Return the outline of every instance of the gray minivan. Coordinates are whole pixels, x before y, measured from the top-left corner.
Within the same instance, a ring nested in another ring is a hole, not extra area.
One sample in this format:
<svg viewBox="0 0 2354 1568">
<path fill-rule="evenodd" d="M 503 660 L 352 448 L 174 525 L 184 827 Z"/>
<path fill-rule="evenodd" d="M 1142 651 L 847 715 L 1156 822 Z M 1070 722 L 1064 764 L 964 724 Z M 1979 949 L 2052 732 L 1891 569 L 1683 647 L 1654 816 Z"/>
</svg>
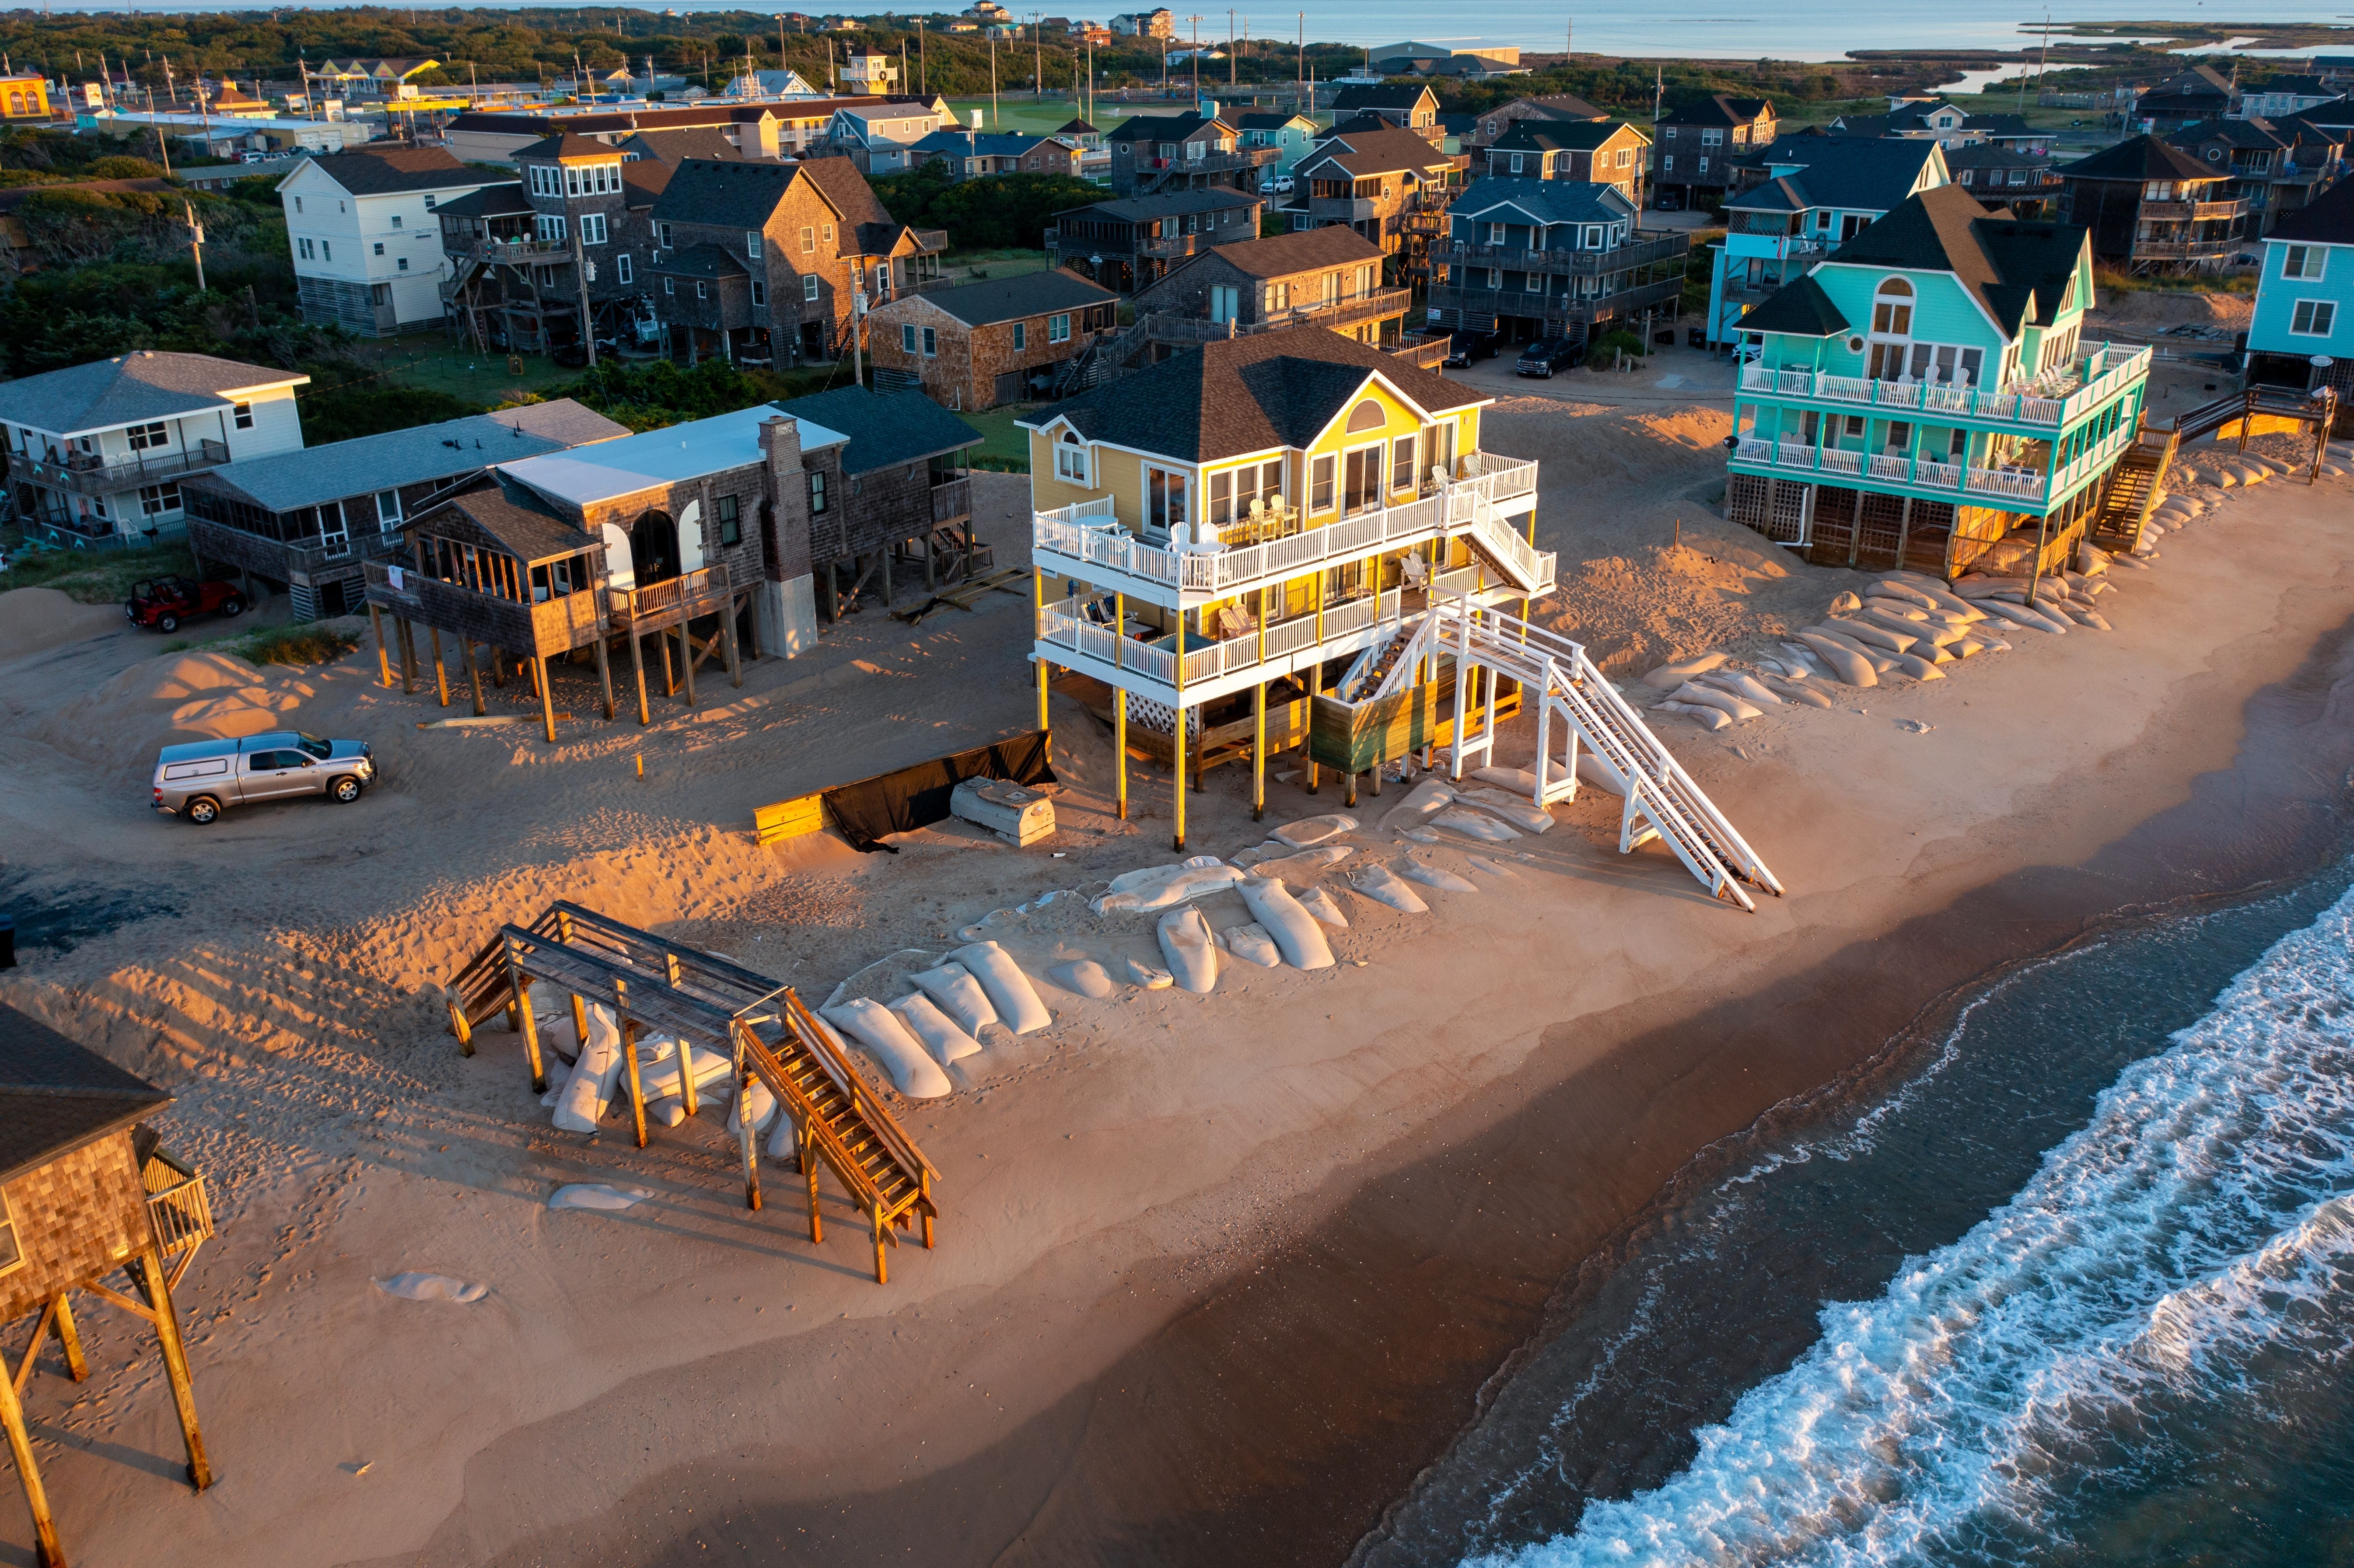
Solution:
<svg viewBox="0 0 2354 1568">
<path fill-rule="evenodd" d="M 342 804 L 355 801 L 377 775 L 371 747 L 359 741 L 324 739 L 299 731 L 280 731 L 241 738 L 207 741 L 161 748 L 154 779 L 153 807 L 162 812 L 182 816 L 196 825 L 208 825 L 228 807 L 280 798 L 321 794 Z"/>
</svg>

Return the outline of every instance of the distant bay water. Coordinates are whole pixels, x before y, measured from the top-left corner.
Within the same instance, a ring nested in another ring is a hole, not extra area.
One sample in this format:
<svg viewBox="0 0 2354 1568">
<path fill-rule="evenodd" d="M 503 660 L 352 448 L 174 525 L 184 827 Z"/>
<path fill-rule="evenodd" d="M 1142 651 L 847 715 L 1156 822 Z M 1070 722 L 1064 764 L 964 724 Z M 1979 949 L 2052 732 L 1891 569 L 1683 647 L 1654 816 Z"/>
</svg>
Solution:
<svg viewBox="0 0 2354 1568">
<path fill-rule="evenodd" d="M 1808 61 L 1837 59 L 1851 49 L 1969 48 L 2009 49 L 2031 47 L 2038 40 L 2020 27 L 2052 21 L 2146 20 L 2154 15 L 2212 24 L 2240 22 L 2348 24 L 2333 0 L 2271 0 L 2227 6 L 2197 0 L 2075 0 L 2053 8 L 2010 0 L 1965 6 L 1892 6 L 1883 0 L 1817 0 L 1805 6 L 1758 7 L 1718 0 L 1650 0 L 1643 5 L 1561 5 L 1543 0 L 1495 0 L 1478 7 L 1433 11 L 1427 0 L 1320 0 L 1303 9 L 1236 8 L 1233 25 L 1257 37 L 1297 38 L 1373 46 L 1405 40 L 1512 45 L 1530 51 L 1559 52 L 1567 33 L 1576 52 L 1625 56 Z M 227 0 L 144 0 L 138 10 L 170 14 L 274 7 Z M 684 14 L 747 10 L 765 16 L 789 7 L 720 0 L 670 0 L 665 7 Z M 1204 43 L 1227 36 L 1228 12 L 1203 12 L 1200 31 Z M 55 8 L 120 14 L 124 6 L 90 5 Z M 2349 27 L 2348 49 L 2354 52 L 2354 27 Z"/>
</svg>

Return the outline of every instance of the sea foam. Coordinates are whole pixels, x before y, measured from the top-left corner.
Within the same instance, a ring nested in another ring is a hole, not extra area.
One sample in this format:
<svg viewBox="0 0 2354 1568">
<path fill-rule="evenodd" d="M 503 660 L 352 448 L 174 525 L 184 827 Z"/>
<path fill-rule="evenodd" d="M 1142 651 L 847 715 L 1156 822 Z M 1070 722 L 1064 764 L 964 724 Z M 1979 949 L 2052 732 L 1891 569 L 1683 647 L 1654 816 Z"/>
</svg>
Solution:
<svg viewBox="0 0 2354 1568">
<path fill-rule="evenodd" d="M 2102 1093 L 2089 1125 L 2054 1148 L 2020 1192 L 1955 1244 L 1905 1262 L 1879 1299 L 1826 1307 L 1819 1342 L 1794 1365 L 1744 1395 L 1723 1424 L 1702 1429 L 1693 1462 L 1659 1489 L 1588 1506 L 1575 1534 L 1473 1562 L 1484 1568 L 1571 1565 L 2010 1560 L 2066 1542 L 2078 1489 L 2130 1485 L 2137 1472 L 2159 1467 L 2176 1421 L 2285 1422 L 2300 1391 L 2343 1378 L 2354 1335 L 2354 891 L 2307 927 L 2283 938 L 2226 988 L 2210 1013 Z"/>
</svg>

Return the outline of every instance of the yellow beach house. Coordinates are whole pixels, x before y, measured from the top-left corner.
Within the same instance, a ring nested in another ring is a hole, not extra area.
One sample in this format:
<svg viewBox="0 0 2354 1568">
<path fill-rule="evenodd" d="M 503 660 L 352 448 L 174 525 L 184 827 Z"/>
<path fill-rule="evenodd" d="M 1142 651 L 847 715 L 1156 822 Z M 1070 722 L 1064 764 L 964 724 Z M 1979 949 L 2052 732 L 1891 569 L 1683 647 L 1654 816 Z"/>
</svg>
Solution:
<svg viewBox="0 0 2354 1568">
<path fill-rule="evenodd" d="M 1270 699 L 1278 705 L 1277 747 L 1299 743 L 1317 696 L 1346 687 L 1409 640 L 1431 603 L 1521 604 L 1553 588 L 1553 557 L 1532 546 L 1538 464 L 1486 451 L 1481 443 L 1482 397 L 1465 386 L 1313 325 L 1209 343 L 1020 419 L 1031 445 L 1041 728 L 1051 672 L 1058 667 L 1101 683 L 1118 731 L 1122 811 L 1131 725 L 1145 754 L 1168 758 L 1176 768 L 1176 841 L 1182 847 L 1184 771 L 1249 755 L 1257 805 L 1263 807 Z M 1249 739 L 1217 749 L 1217 736 L 1245 728 Z"/>
</svg>

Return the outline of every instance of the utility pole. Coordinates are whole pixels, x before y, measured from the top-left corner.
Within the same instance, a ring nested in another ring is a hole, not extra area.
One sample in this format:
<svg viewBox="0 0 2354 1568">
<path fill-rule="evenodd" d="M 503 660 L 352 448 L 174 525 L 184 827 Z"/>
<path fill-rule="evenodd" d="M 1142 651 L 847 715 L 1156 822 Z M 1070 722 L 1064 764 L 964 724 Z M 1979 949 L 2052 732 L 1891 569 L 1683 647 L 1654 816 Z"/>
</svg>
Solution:
<svg viewBox="0 0 2354 1568">
<path fill-rule="evenodd" d="M 186 222 L 192 235 L 192 251 L 199 293 L 207 291 L 201 251 L 205 238 L 203 227 L 195 217 L 192 204 L 184 198 L 184 211 Z"/>
<path fill-rule="evenodd" d="M 990 33 L 990 55 L 991 116 L 991 129 L 997 129 L 1001 123 L 999 116 L 999 94 L 994 47 L 996 35 L 993 31 Z"/>
<path fill-rule="evenodd" d="M 1569 65 L 1574 52 L 1574 17 L 1564 21 L 1564 69 Z"/>
<path fill-rule="evenodd" d="M 155 135 L 160 157 L 166 179 L 171 177 L 167 146 L 155 113 L 152 87 L 145 89 L 152 129 Z"/>
<path fill-rule="evenodd" d="M 1238 61 L 1236 51 L 1235 12 L 1229 9 L 1230 37 L 1229 41 L 1230 98 L 1238 85 Z"/>
<path fill-rule="evenodd" d="M 926 34 L 923 17 L 917 17 L 917 22 L 918 48 L 917 53 L 917 62 L 920 79 L 919 92 L 928 96 L 928 58 L 926 49 Z M 781 20 L 779 24 L 781 38 Z"/>
<path fill-rule="evenodd" d="M 1200 69 L 1199 22 L 1203 19 L 1198 14 L 1188 17 L 1192 26 L 1192 93 L 1197 103 L 1200 97 Z"/>
<path fill-rule="evenodd" d="M 1296 68 L 1296 91 L 1304 93 L 1307 76 L 1304 54 L 1304 11 L 1298 13 L 1299 37 Z M 1312 111 L 1312 102 L 1306 107 Z"/>
</svg>

